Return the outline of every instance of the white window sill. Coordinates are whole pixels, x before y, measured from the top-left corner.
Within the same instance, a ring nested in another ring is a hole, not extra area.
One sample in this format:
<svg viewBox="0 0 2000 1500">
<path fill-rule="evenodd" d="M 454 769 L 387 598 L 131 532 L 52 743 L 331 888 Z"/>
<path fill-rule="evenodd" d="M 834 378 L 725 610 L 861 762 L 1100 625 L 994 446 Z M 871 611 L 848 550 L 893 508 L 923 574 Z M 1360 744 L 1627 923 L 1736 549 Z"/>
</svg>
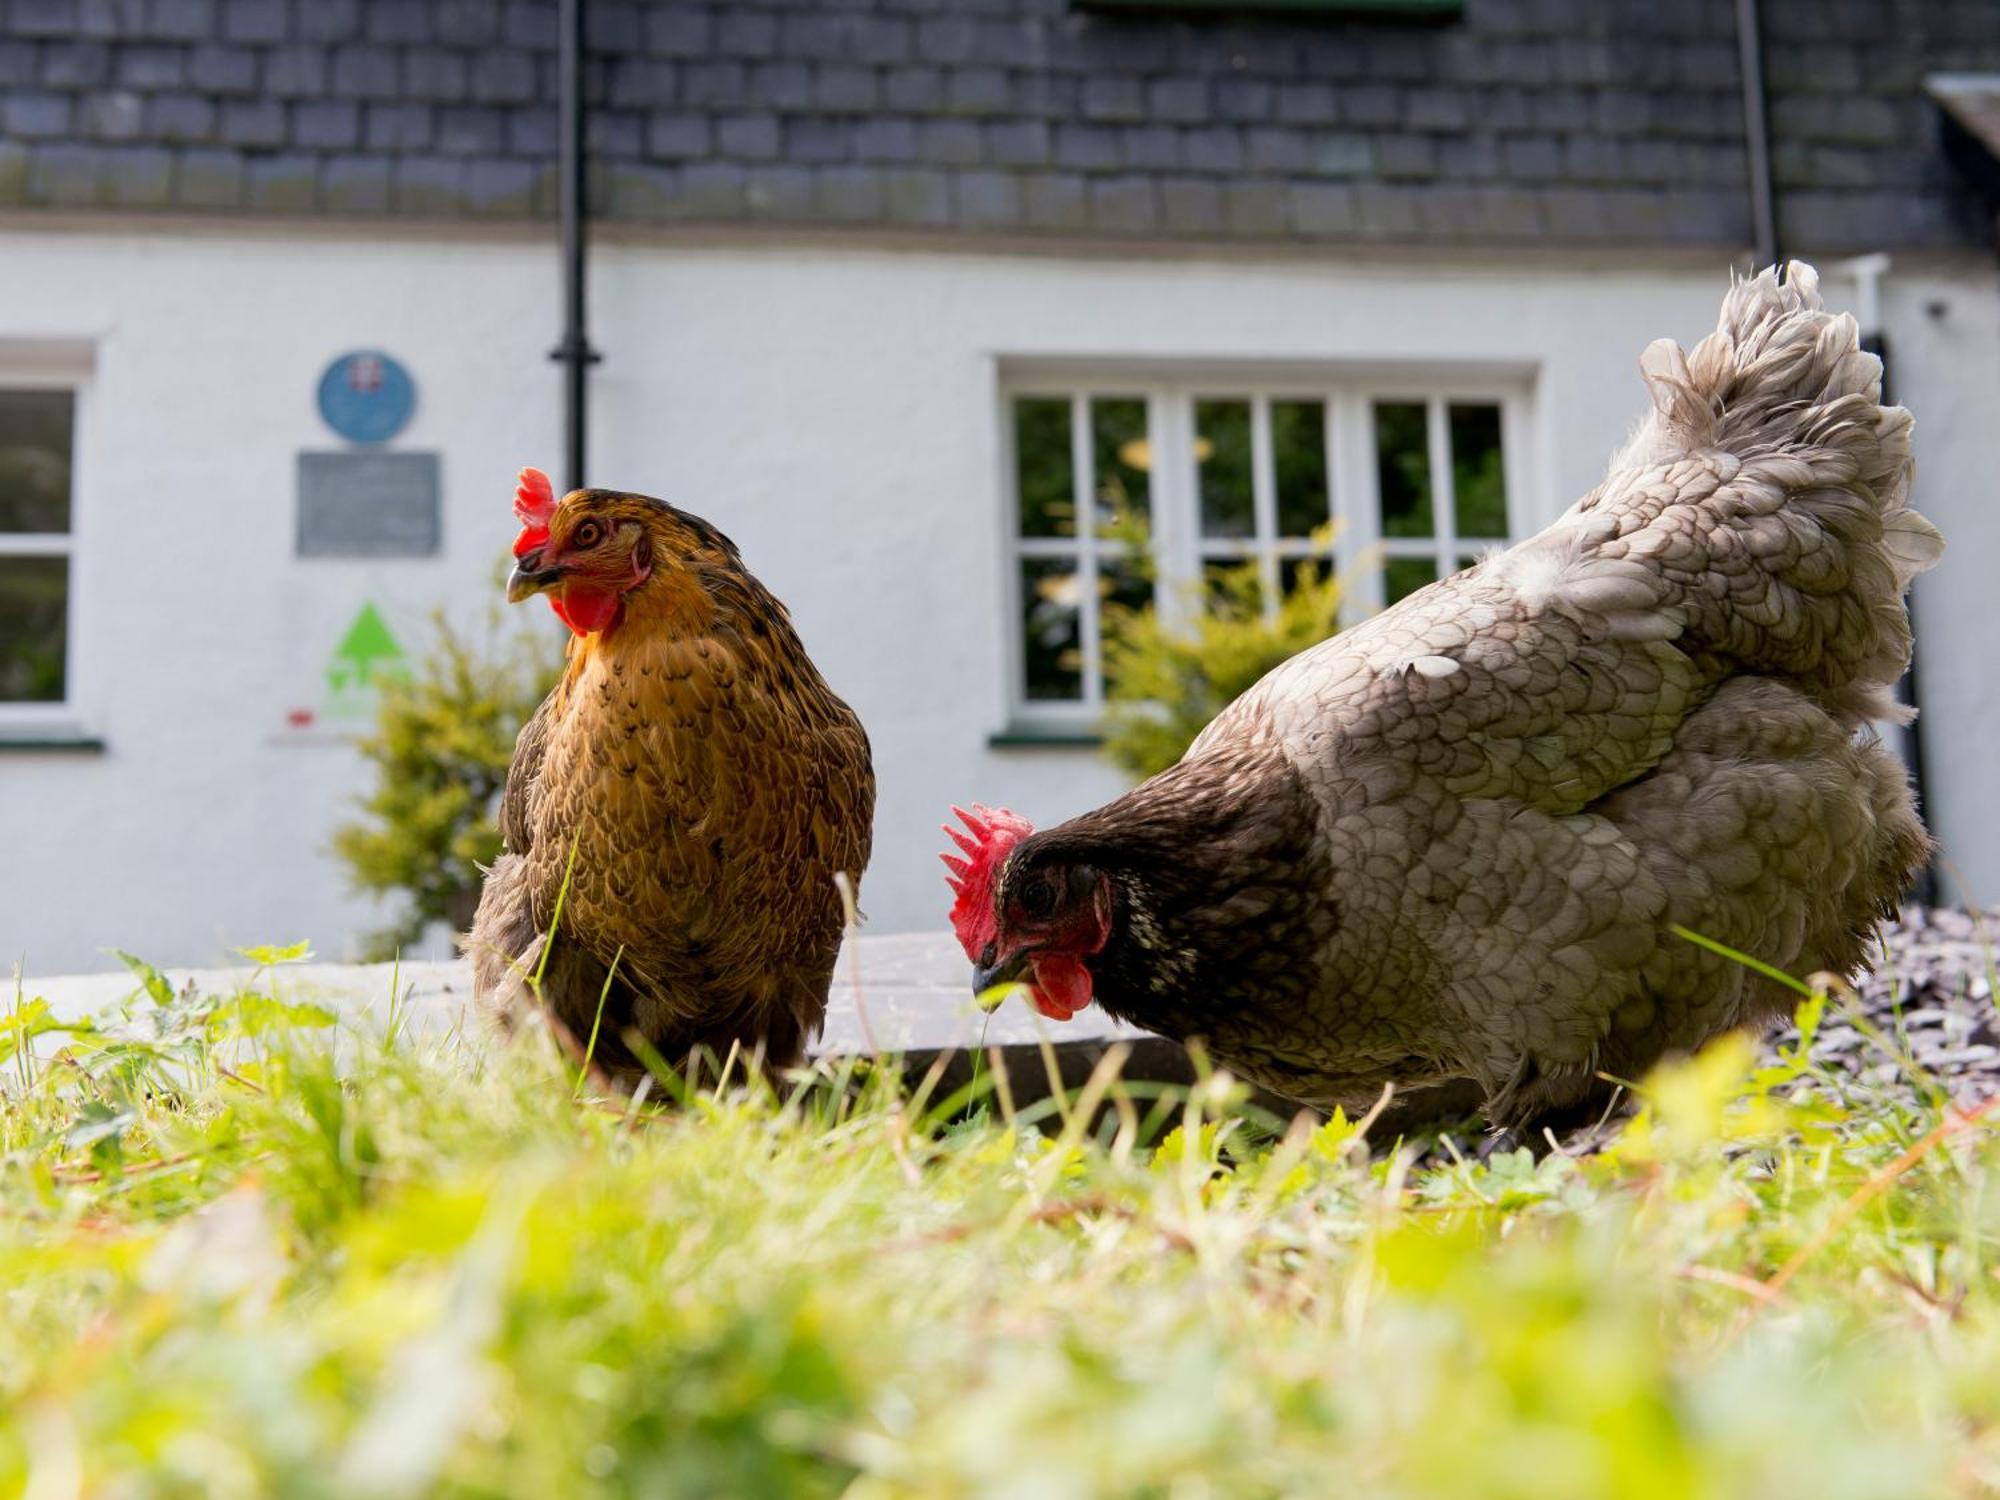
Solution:
<svg viewBox="0 0 2000 1500">
<path fill-rule="evenodd" d="M 104 739 L 75 723 L 58 720 L 29 719 L 10 720 L 0 716 L 0 754 L 30 753 L 102 754 L 108 748 Z"/>
<path fill-rule="evenodd" d="M 992 749 L 1095 749 L 1102 746 L 1104 737 L 1101 732 L 1087 723 L 1061 723 L 1012 721 L 987 736 L 987 746 Z"/>
</svg>

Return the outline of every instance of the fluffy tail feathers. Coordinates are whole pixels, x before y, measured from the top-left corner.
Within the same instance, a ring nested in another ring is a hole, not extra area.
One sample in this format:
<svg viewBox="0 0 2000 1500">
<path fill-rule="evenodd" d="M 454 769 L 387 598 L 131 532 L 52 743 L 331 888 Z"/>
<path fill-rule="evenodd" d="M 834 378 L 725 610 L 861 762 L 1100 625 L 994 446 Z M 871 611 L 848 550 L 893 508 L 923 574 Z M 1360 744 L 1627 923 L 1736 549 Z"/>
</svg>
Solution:
<svg viewBox="0 0 2000 1500">
<path fill-rule="evenodd" d="M 1640 360 L 1654 409 L 1613 463 L 1609 478 L 1554 529 L 1564 551 L 1554 592 L 1604 618 L 1620 637 L 1669 639 L 1727 673 L 1749 671 L 1788 678 L 1849 723 L 1897 714 L 1888 690 L 1907 665 L 1912 641 L 1904 596 L 1913 577 L 1936 563 L 1944 544 L 1935 526 L 1909 506 L 1911 416 L 1904 408 L 1881 405 L 1881 361 L 1860 348 L 1854 318 L 1825 311 L 1812 267 L 1793 261 L 1781 282 L 1774 269 L 1731 286 L 1716 330 L 1685 354 L 1671 339 L 1653 343 Z"/>
</svg>

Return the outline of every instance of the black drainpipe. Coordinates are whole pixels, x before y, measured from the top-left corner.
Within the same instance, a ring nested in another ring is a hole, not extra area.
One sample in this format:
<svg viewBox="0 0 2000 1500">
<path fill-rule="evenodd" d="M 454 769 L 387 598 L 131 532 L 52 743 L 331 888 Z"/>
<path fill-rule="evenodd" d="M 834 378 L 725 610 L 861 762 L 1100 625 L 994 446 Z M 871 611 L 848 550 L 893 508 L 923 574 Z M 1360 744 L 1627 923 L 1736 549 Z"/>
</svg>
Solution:
<svg viewBox="0 0 2000 1500">
<path fill-rule="evenodd" d="M 1894 686 L 1896 700 L 1917 715 L 1901 731 L 1903 757 L 1908 768 L 1919 813 L 1928 820 L 1931 812 L 1927 789 L 1927 761 L 1921 714 L 1916 713 L 1920 700 L 1918 657 L 1913 643 L 1907 670 Z M 1893 404 L 1889 349 L 1885 335 L 1879 326 L 1861 331 L 1860 348 L 1877 356 L 1882 362 L 1881 402 L 1885 405 Z M 1938 904 L 1939 882 L 1936 864 L 1932 859 L 1916 876 L 1907 894 L 1908 901 L 1927 907 Z M 1914 584 L 1905 602 L 1914 622 Z"/>
<path fill-rule="evenodd" d="M 1761 31 L 1757 0 L 1737 0 L 1737 31 L 1755 260 L 1753 271 L 1780 264 L 1775 195 L 1772 179 Z"/>
<path fill-rule="evenodd" d="M 585 115 L 583 88 L 583 0 L 559 0 L 559 184 L 560 246 L 564 292 L 564 322 L 561 340 L 549 357 L 565 367 L 565 482 L 568 489 L 581 488 L 586 482 L 587 436 L 587 371 L 602 358 L 589 342 L 586 329 L 586 186 L 583 155 Z"/>
<path fill-rule="evenodd" d="M 1782 251 L 1778 235 L 1775 188 L 1772 175 L 1763 47 L 1758 0 L 1737 0 L 1736 13 L 1740 73 L 1756 270 L 1780 264 Z M 1920 715 L 1904 728 L 1902 748 L 1919 811 L 1928 815 L 1927 764 Z M 1882 360 L 1882 403 L 1891 404 L 1889 350 L 1881 327 L 1861 328 L 1860 346 Z M 1914 879 L 1906 899 L 1924 906 L 1936 905 L 1940 886 L 1934 861 L 1926 865 Z M 1914 712 L 1919 704 L 1919 674 L 1914 646 L 1908 669 L 1895 685 L 1896 699 Z M 1914 590 L 1907 603 L 1914 614 Z"/>
</svg>

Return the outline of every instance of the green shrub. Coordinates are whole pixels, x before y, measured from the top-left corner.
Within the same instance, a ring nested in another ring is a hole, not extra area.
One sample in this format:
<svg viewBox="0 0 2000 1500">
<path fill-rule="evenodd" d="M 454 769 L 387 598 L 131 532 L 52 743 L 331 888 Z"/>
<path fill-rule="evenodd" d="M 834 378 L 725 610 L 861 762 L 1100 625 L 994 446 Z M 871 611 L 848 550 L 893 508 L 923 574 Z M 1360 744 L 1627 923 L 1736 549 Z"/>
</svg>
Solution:
<svg viewBox="0 0 2000 1500">
<path fill-rule="evenodd" d="M 1337 632 L 1341 593 L 1338 576 L 1315 561 L 1304 562 L 1268 617 L 1258 562 L 1253 560 L 1209 569 L 1205 587 L 1188 600 L 1186 626 L 1162 620 L 1154 604 L 1136 609 L 1107 602 L 1102 621 L 1107 696 L 1104 751 L 1112 761 L 1141 779 L 1177 763 L 1197 735 L 1224 708 L 1279 663 Z M 1142 525 L 1128 518 L 1110 529 L 1127 543 L 1136 564 L 1150 572 L 1151 563 Z M 1324 549 L 1331 533 L 1314 538 Z"/>
<path fill-rule="evenodd" d="M 403 898 L 396 924 L 372 936 L 371 957 L 384 958 L 419 939 L 428 923 L 443 920 L 459 931 L 470 925 L 484 866 L 491 863 L 502 847 L 494 816 L 519 731 L 554 682 L 556 670 L 547 641 L 524 631 L 503 632 L 496 619 L 474 640 L 438 614 L 435 646 L 407 678 L 384 682 L 375 730 L 359 746 L 376 771 L 376 788 L 361 800 L 362 817 L 337 829 L 333 844 L 359 891 Z"/>
</svg>

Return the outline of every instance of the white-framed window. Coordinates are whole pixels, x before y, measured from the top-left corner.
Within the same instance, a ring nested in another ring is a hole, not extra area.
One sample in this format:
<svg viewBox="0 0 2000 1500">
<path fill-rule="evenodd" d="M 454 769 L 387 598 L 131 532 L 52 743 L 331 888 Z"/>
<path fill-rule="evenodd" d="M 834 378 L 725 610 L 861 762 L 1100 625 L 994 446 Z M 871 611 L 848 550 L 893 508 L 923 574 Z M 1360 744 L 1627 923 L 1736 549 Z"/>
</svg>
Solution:
<svg viewBox="0 0 2000 1500">
<path fill-rule="evenodd" d="M 74 708 L 73 621 L 76 494 L 74 461 L 79 391 L 76 383 L 30 372 L 10 373 L 0 366 L 0 725 L 58 721 Z"/>
<path fill-rule="evenodd" d="M 1154 602 L 1170 617 L 1201 597 L 1197 582 L 1213 569 L 1257 562 L 1269 608 L 1308 557 L 1339 570 L 1348 618 L 1358 618 L 1476 560 L 1482 552 L 1524 532 L 1526 383 L 1492 378 L 1277 378 L 1061 374 L 1010 376 L 1001 390 L 1013 721 L 1024 727 L 1078 728 L 1096 719 L 1104 701 L 1102 630 L 1104 604 Z M 1128 542 L 1108 531 L 1121 511 L 1145 524 L 1152 552 L 1154 583 L 1132 566 Z"/>
</svg>

